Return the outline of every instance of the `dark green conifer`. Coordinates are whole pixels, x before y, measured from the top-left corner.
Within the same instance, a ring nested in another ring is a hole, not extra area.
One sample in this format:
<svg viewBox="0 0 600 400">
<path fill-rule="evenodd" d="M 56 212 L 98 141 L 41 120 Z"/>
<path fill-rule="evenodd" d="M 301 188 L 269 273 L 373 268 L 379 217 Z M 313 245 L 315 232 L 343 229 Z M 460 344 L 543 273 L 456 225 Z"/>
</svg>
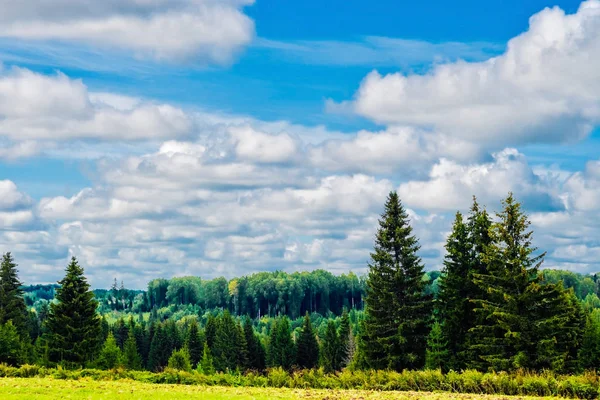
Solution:
<svg viewBox="0 0 600 400">
<path fill-rule="evenodd" d="M 590 312 L 586 317 L 584 335 L 583 333 L 582 344 L 579 353 L 580 366 L 582 370 L 595 371 L 600 370 L 600 321 L 598 317 L 599 312 Z"/>
<path fill-rule="evenodd" d="M 192 368 L 195 368 L 200 361 L 202 357 L 204 349 L 204 342 L 201 334 L 199 328 L 197 321 L 194 319 L 191 323 L 188 332 L 186 345 L 188 349 L 190 357 Z"/>
<path fill-rule="evenodd" d="M 130 370 L 140 370 L 142 366 L 142 360 L 138 350 L 138 347 L 134 329 L 130 329 L 127 340 L 125 341 L 123 353 L 123 363 L 125 367 Z"/>
<path fill-rule="evenodd" d="M 56 291 L 56 302 L 51 303 L 49 316 L 46 321 L 49 335 L 50 361 L 59 362 L 66 362 L 73 365 L 83 365 L 86 361 L 93 360 L 99 351 L 100 344 L 99 340 L 101 329 L 100 319 L 96 311 L 98 304 L 84 275 L 84 271 L 74 256 L 66 269 L 66 276 L 59 282 L 60 286 Z"/>
<path fill-rule="evenodd" d="M 155 328 L 153 337 L 151 342 L 148 360 L 148 369 L 151 371 L 160 371 L 165 367 L 172 352 L 165 329 L 162 324 L 158 324 Z"/>
<path fill-rule="evenodd" d="M 330 373 L 339 370 L 339 364 L 340 340 L 335 325 L 335 323 L 330 319 L 327 324 L 325 335 L 323 339 L 320 352 L 321 364 L 325 372 Z"/>
<path fill-rule="evenodd" d="M 110 332 L 100 352 L 100 354 L 96 363 L 100 369 L 111 369 L 115 368 L 121 364 L 122 357 L 122 353 L 116 342 L 115 338 L 112 332 Z"/>
<path fill-rule="evenodd" d="M 0 266 L 0 324 L 5 324 L 10 320 L 21 337 L 29 339 L 28 334 L 28 315 L 26 305 L 23 296 L 22 284 L 18 278 L 17 273 L 17 265 L 14 261 L 10 252 L 3 255 L 2 262 Z"/>
<path fill-rule="evenodd" d="M 317 366 L 319 359 L 319 345 L 314 332 L 308 311 L 305 316 L 300 334 L 297 341 L 297 366 L 304 369 L 311 369 Z"/>
<path fill-rule="evenodd" d="M 365 355 L 370 367 L 378 369 L 393 369 L 399 371 L 406 369 L 418 369 L 424 367 L 427 341 L 432 306 L 431 297 L 424 294 L 423 265 L 417 253 L 420 247 L 409 223 L 408 215 L 395 192 L 391 192 L 387 199 L 384 212 L 379 221 L 379 228 L 376 236 L 374 252 L 371 254 L 370 269 L 367 282 L 367 293 L 366 306 L 367 318 L 363 335 Z"/>
<path fill-rule="evenodd" d="M 448 359 L 448 346 L 443 335 L 442 327 L 440 323 L 436 321 L 432 326 L 432 328 L 428 338 L 428 346 L 426 356 L 426 363 L 425 368 L 432 370 L 445 369 L 444 366 Z"/>
<path fill-rule="evenodd" d="M 268 352 L 268 363 L 270 367 L 281 367 L 289 371 L 295 362 L 295 347 L 291 336 L 289 320 L 286 316 L 282 316 L 275 319 L 271 328 Z"/>
<path fill-rule="evenodd" d="M 246 316 L 243 327 L 244 335 L 246 342 L 248 353 L 248 368 L 252 370 L 259 371 L 264 370 L 266 366 L 264 350 L 259 338 L 255 333 L 252 324 L 252 322 L 249 316 Z"/>
<path fill-rule="evenodd" d="M 348 311 L 344 307 L 340 321 L 339 338 L 339 344 L 338 361 L 337 363 L 340 369 L 346 367 L 350 360 L 351 359 L 350 354 L 352 345 L 349 341 L 353 340 L 352 335 L 349 316 Z"/>
</svg>

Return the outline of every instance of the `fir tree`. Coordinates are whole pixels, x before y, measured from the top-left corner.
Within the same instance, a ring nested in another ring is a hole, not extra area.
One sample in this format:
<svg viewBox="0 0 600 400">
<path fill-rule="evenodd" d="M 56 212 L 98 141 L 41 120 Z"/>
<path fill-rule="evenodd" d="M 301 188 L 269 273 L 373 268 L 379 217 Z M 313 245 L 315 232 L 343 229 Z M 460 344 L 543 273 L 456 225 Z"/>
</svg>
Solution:
<svg viewBox="0 0 600 400">
<path fill-rule="evenodd" d="M 339 339 L 339 348 L 337 365 L 338 365 L 340 369 L 346 367 L 351 359 L 349 355 L 350 350 L 350 342 L 352 334 L 350 324 L 350 320 L 348 312 L 346 308 L 344 308 L 342 314 L 340 322 Z"/>
<path fill-rule="evenodd" d="M 436 321 L 432 326 L 432 328 L 428 338 L 428 346 L 426 356 L 426 363 L 425 368 L 432 370 L 442 369 L 448 357 L 447 343 L 446 343 L 444 338 L 441 324 Z"/>
<path fill-rule="evenodd" d="M 123 363 L 125 367 L 130 370 L 140 370 L 142 366 L 142 360 L 139 354 L 137 342 L 135 334 L 133 329 L 130 329 L 129 332 L 128 337 L 124 345 L 123 356 Z"/>
<path fill-rule="evenodd" d="M 213 314 L 212 313 L 208 315 L 208 317 L 207 322 L 205 326 L 205 330 L 206 342 L 212 353 L 213 349 L 217 330 L 217 321 Z"/>
<path fill-rule="evenodd" d="M 170 347 L 165 328 L 160 324 L 158 324 L 155 329 L 150 348 L 148 359 L 148 369 L 152 371 L 161 371 L 167 364 L 172 350 Z"/>
<path fill-rule="evenodd" d="M 447 238 L 444 266 L 440 280 L 438 297 L 436 301 L 437 318 L 443 322 L 435 327 L 441 331 L 433 333 L 436 337 L 436 344 L 445 343 L 446 349 L 436 349 L 436 362 L 444 371 L 453 370 L 458 371 L 465 368 L 466 337 L 469 330 L 474 324 L 473 304 L 469 301 L 475 297 L 479 289 L 474 285 L 471 275 L 474 271 L 474 251 L 468 227 L 464 221 L 461 213 L 457 211 L 451 234 Z M 431 343 L 428 347 L 431 352 Z"/>
<path fill-rule="evenodd" d="M 332 320 L 328 320 L 326 331 L 322 344 L 320 353 L 321 359 L 321 364 L 326 372 L 329 373 L 339 370 L 339 364 L 338 366 L 340 345 L 339 337 L 336 329 L 335 324 Z"/>
<path fill-rule="evenodd" d="M 10 319 L 7 323 L 0 325 L 0 363 L 16 366 L 20 364 L 21 360 L 21 342 L 18 331 Z"/>
<path fill-rule="evenodd" d="M 57 362 L 63 361 L 76 365 L 82 365 L 87 361 L 93 359 L 98 352 L 100 343 L 99 339 L 101 328 L 101 323 L 96 311 L 97 303 L 84 275 L 84 270 L 78 264 L 74 256 L 66 269 L 66 276 L 59 282 L 60 286 L 56 292 L 56 303 L 51 303 L 49 315 L 46 322 L 49 333 L 50 360 Z"/>
<path fill-rule="evenodd" d="M 285 316 L 276 318 L 271 328 L 268 353 L 269 365 L 271 367 L 282 367 L 283 369 L 290 370 L 295 361 L 295 351 L 294 344 L 291 337 L 289 319 Z"/>
<path fill-rule="evenodd" d="M 600 321 L 598 317 L 599 312 L 592 312 L 587 315 L 585 323 L 585 330 L 583 335 L 581 348 L 580 348 L 578 357 L 580 362 L 580 366 L 582 370 L 598 371 L 600 368 Z"/>
<path fill-rule="evenodd" d="M 259 337 L 255 334 L 250 317 L 246 316 L 243 327 L 244 335 L 246 342 L 248 353 L 248 368 L 256 371 L 260 371 L 264 370 L 266 366 L 264 349 L 260 341 Z"/>
<path fill-rule="evenodd" d="M 241 327 L 235 321 L 227 310 L 218 318 L 217 328 L 212 351 L 215 369 L 218 371 L 224 371 L 228 370 L 233 371 L 239 367 L 244 368 L 247 364 L 247 351 L 246 342 Z"/>
<path fill-rule="evenodd" d="M 98 366 L 103 369 L 111 369 L 115 368 L 120 365 L 122 358 L 122 353 L 116 342 L 114 335 L 110 332 L 108 336 L 106 341 L 101 351 L 97 361 Z"/>
<path fill-rule="evenodd" d="M 186 346 L 187 346 L 189 352 L 191 364 L 194 369 L 201 360 L 204 348 L 204 342 L 201 335 L 197 321 L 193 320 L 189 328 Z"/>
<path fill-rule="evenodd" d="M 367 282 L 366 312 L 367 316 L 363 337 L 366 360 L 372 368 L 381 369 L 389 368 L 400 371 L 404 369 L 417 369 L 424 366 L 429 322 L 431 311 L 431 298 L 424 294 L 425 283 L 422 278 L 424 273 L 421 260 L 417 254 L 420 247 L 409 223 L 408 216 L 396 193 L 391 191 L 387 199 L 384 212 L 379 221 L 379 227 L 376 238 L 374 251 L 371 255 L 370 269 Z"/>
<path fill-rule="evenodd" d="M 204 346 L 203 356 L 201 361 L 198 365 L 197 369 L 202 373 L 206 375 L 211 375 L 215 373 L 215 370 L 213 360 L 209 346 Z"/>
<path fill-rule="evenodd" d="M 5 324 L 10 320 L 17 331 L 22 338 L 28 338 L 28 315 L 26 305 L 23 296 L 22 284 L 18 278 L 17 273 L 17 265 L 14 261 L 10 252 L 4 254 L 0 268 L 0 324 Z"/>
<path fill-rule="evenodd" d="M 168 367 L 178 370 L 189 372 L 191 371 L 191 367 L 190 356 L 188 351 L 186 347 L 182 347 L 184 348 L 177 350 L 173 352 L 168 361 Z"/>
<path fill-rule="evenodd" d="M 316 338 L 308 312 L 307 312 L 304 318 L 302 329 L 297 342 L 297 366 L 304 369 L 311 369 L 317 366 L 319 359 L 319 345 Z"/>
</svg>

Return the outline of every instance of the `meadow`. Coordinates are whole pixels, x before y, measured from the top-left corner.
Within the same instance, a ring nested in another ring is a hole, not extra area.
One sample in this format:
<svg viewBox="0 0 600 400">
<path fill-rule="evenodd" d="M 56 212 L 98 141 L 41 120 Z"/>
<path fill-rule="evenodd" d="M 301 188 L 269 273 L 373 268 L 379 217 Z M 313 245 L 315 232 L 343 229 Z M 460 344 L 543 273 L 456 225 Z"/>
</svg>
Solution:
<svg viewBox="0 0 600 400">
<path fill-rule="evenodd" d="M 277 388 L 243 388 L 154 384 L 142 383 L 128 380 L 112 381 L 96 381 L 88 379 L 74 380 L 65 380 L 50 378 L 0 378 L 0 396 L 3 400 L 16 399 L 38 399 L 42 400 L 59 399 L 87 399 L 91 400 L 110 399 L 146 399 L 151 398 L 156 400 L 167 399 L 184 399 L 223 400 L 227 399 L 238 400 L 297 399 L 312 400 L 385 400 L 389 399 L 406 400 L 412 399 L 433 400 L 462 400 L 477 399 L 492 400 L 509 399 L 513 400 L 522 399 L 549 399 L 553 397 L 526 397 L 518 396 L 512 397 L 488 395 L 418 392 L 401 392 L 391 391 L 385 392 L 357 390 L 316 390 Z"/>
</svg>

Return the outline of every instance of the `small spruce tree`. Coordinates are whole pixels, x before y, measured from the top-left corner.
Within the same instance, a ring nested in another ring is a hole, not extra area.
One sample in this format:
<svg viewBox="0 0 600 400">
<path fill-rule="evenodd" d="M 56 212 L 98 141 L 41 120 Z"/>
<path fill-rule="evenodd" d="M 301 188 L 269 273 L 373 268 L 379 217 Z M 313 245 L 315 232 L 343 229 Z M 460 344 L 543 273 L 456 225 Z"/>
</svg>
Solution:
<svg viewBox="0 0 600 400">
<path fill-rule="evenodd" d="M 117 367 L 121 365 L 122 357 L 122 353 L 116 342 L 114 335 L 110 332 L 108 336 L 101 351 L 96 363 L 100 369 L 112 369 Z"/>
<path fill-rule="evenodd" d="M 125 367 L 130 370 L 140 370 L 142 366 L 142 360 L 139 354 L 137 342 L 135 334 L 134 329 L 130 329 L 127 340 L 125 341 L 123 353 L 123 363 Z"/>
<path fill-rule="evenodd" d="M 301 332 L 297 342 L 297 366 L 304 369 L 311 369 L 317 366 L 319 359 L 319 345 L 314 332 L 308 311 L 304 318 Z"/>
<path fill-rule="evenodd" d="M 0 267 L 0 324 L 5 324 L 9 321 L 12 321 L 12 325 L 16 328 L 21 338 L 25 339 L 29 339 L 28 328 L 28 315 L 26 305 L 23 296 L 22 284 L 18 278 L 17 272 L 17 266 L 10 252 L 3 255 Z"/>
<path fill-rule="evenodd" d="M 177 350 L 173 352 L 168 361 L 168 367 L 174 369 L 189 372 L 191 371 L 191 365 L 189 353 L 186 347 L 182 347 L 184 348 Z"/>
</svg>

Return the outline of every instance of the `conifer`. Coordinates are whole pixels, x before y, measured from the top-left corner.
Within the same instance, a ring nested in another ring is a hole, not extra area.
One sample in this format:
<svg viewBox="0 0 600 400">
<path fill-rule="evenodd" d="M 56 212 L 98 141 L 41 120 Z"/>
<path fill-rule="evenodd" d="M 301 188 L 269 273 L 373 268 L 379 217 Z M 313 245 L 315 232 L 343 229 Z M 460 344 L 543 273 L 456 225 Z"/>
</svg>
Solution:
<svg viewBox="0 0 600 400">
<path fill-rule="evenodd" d="M 304 318 L 302 329 L 297 342 L 297 366 L 304 369 L 311 369 L 317 366 L 319 359 L 319 345 L 315 336 L 308 311 Z"/>
<path fill-rule="evenodd" d="M 28 334 L 28 315 L 26 305 L 23 296 L 22 284 L 18 278 L 17 273 L 17 266 L 10 252 L 3 255 L 0 267 L 0 324 L 5 324 L 9 321 L 12 321 L 12 325 L 16 328 L 21 338 L 25 339 L 29 339 Z"/>
</svg>

